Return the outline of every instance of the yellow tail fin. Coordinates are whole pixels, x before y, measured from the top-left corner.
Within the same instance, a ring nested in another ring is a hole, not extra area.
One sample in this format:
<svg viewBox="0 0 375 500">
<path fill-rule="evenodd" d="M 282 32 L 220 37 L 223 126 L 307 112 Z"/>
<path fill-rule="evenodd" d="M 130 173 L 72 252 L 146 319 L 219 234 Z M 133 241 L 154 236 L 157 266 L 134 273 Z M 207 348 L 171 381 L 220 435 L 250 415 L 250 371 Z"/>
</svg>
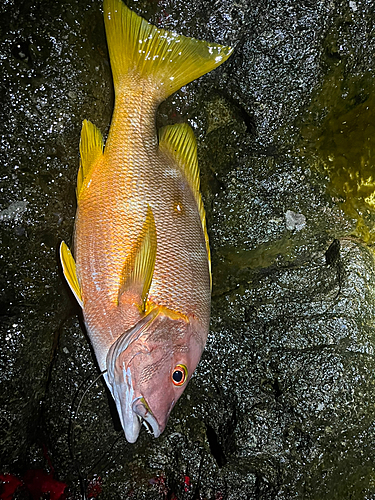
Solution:
<svg viewBox="0 0 375 500">
<path fill-rule="evenodd" d="M 115 91 L 118 92 L 122 83 L 129 84 L 129 78 L 136 82 L 140 79 L 147 79 L 153 81 L 156 94 L 161 101 L 184 85 L 210 71 L 224 62 L 232 52 L 231 48 L 194 39 L 159 29 L 150 24 L 130 10 L 121 0 L 104 0 L 104 15 L 106 31 Z"/>
</svg>

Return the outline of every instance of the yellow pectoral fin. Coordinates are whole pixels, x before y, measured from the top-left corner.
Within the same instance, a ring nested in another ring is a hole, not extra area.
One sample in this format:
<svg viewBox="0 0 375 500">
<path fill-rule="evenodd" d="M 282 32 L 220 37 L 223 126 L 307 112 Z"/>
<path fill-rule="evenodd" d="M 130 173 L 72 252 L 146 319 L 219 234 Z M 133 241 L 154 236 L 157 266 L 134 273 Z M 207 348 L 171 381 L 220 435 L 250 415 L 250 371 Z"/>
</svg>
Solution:
<svg viewBox="0 0 375 500">
<path fill-rule="evenodd" d="M 146 219 L 141 232 L 126 261 L 123 268 L 119 293 L 119 303 L 121 298 L 126 301 L 126 294 L 136 297 L 137 305 L 141 311 L 145 310 L 147 298 L 152 281 L 156 257 L 157 243 L 155 220 L 150 206 L 148 205 Z"/>
<path fill-rule="evenodd" d="M 81 160 L 77 178 L 77 185 L 76 192 L 77 200 L 79 201 L 85 181 L 89 179 L 95 164 L 102 155 L 103 153 L 103 138 L 101 133 L 97 127 L 87 120 L 84 120 L 82 125 L 80 145 L 80 152 Z"/>
<path fill-rule="evenodd" d="M 107 40 L 115 89 L 117 91 L 126 76 L 132 72 L 142 78 L 153 82 L 153 86 L 161 101 L 184 85 L 210 71 L 224 62 L 232 52 L 232 48 L 190 38 L 155 27 L 134 13 L 120 0 L 104 0 L 103 6 Z"/>
<path fill-rule="evenodd" d="M 69 249 L 63 240 L 60 246 L 60 258 L 62 266 L 64 276 L 71 290 L 78 302 L 81 307 L 83 307 L 83 302 L 80 288 L 78 280 L 76 273 L 76 265 L 73 257 Z"/>
<path fill-rule="evenodd" d="M 161 150 L 171 155 L 185 176 L 190 186 L 197 204 L 204 234 L 209 265 L 211 285 L 212 285 L 211 268 L 211 262 L 209 242 L 206 223 L 206 219 L 204 207 L 200 193 L 200 185 L 199 170 L 197 158 L 197 148 L 195 136 L 191 127 L 187 124 L 177 124 L 175 125 L 163 127 L 159 132 L 159 146 Z"/>
</svg>

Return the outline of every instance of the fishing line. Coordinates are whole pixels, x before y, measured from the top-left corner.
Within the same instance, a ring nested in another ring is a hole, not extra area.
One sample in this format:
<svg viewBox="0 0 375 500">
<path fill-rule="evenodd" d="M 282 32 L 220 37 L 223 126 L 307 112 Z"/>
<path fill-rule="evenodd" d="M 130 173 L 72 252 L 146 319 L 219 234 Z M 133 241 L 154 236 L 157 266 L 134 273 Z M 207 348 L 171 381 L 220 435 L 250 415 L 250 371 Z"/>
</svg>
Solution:
<svg viewBox="0 0 375 500">
<path fill-rule="evenodd" d="M 78 413 L 84 398 L 88 392 L 93 386 L 108 370 L 104 370 L 88 385 L 80 399 L 78 404 L 76 410 L 74 410 L 74 405 L 77 398 L 82 387 L 84 387 L 91 376 L 87 377 L 81 384 L 78 389 L 72 401 L 70 412 L 69 424 L 68 429 L 68 441 L 69 451 L 73 462 L 78 473 L 78 477 L 80 485 L 82 500 L 87 500 L 86 493 L 86 480 L 83 476 L 81 472 L 81 468 L 76 458 L 74 442 L 74 434 L 76 425 L 76 421 Z"/>
<path fill-rule="evenodd" d="M 113 448 L 118 441 L 124 437 L 123 433 L 120 433 L 115 439 L 109 448 L 108 451 L 103 452 L 103 453 L 99 458 L 92 466 L 89 470 L 88 473 L 89 474 L 92 472 L 103 459 L 106 455 L 109 455 L 109 453 L 113 453 Z M 111 457 L 113 461 L 117 456 L 118 456 L 120 452 L 117 453 L 117 454 Z"/>
</svg>

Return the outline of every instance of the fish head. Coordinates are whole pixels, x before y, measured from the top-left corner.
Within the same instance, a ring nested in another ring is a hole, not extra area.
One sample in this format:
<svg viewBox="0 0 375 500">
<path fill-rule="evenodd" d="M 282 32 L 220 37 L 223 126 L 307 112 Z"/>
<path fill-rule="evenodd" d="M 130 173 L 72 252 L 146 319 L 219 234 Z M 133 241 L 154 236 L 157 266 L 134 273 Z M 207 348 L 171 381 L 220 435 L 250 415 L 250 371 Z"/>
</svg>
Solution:
<svg viewBox="0 0 375 500">
<path fill-rule="evenodd" d="M 155 437 L 159 436 L 164 430 L 172 409 L 186 387 L 188 382 L 198 363 L 202 353 L 207 334 L 194 322 L 181 318 L 175 318 L 159 312 L 149 319 L 147 315 L 134 327 L 117 340 L 110 350 L 107 356 L 107 382 L 112 392 L 126 437 L 129 442 L 135 442 L 138 437 L 142 422 Z"/>
</svg>

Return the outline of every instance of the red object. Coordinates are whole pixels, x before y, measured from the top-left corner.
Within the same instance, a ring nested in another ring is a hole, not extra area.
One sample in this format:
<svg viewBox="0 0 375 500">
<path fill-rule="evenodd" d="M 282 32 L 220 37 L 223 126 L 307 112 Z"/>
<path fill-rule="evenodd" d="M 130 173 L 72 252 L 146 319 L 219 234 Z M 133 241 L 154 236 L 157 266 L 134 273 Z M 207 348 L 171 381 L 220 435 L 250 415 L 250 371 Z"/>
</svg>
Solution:
<svg viewBox="0 0 375 500">
<path fill-rule="evenodd" d="M 65 483 L 53 479 L 53 475 L 47 473 L 41 469 L 36 469 L 27 471 L 23 479 L 24 483 L 28 490 L 34 500 L 40 500 L 41 497 L 47 493 L 49 493 L 49 500 L 65 500 L 65 490 L 67 486 Z"/>
<path fill-rule="evenodd" d="M 90 481 L 87 488 L 87 495 L 89 500 L 97 498 L 98 496 L 102 491 L 102 477 L 98 476 L 90 480 Z"/>
<path fill-rule="evenodd" d="M 2 484 L 0 484 L 0 500 L 12 500 L 14 494 L 18 487 L 22 485 L 22 481 L 15 476 L 10 474 L 0 474 L 0 480 Z"/>
<path fill-rule="evenodd" d="M 67 486 L 65 483 L 58 481 L 53 478 L 54 474 L 54 470 L 46 446 L 42 445 L 43 449 L 43 453 L 51 472 L 49 473 L 41 469 L 31 469 L 26 472 L 22 480 L 11 474 L 0 474 L 0 500 L 12 500 L 16 490 L 21 486 L 28 491 L 33 500 L 39 500 L 48 496 L 49 500 L 66 500 L 65 490 Z"/>
<path fill-rule="evenodd" d="M 184 491 L 187 492 L 190 490 L 191 485 L 191 481 L 189 476 L 185 475 L 184 478 Z"/>
<path fill-rule="evenodd" d="M 166 478 L 162 475 L 153 478 L 149 480 L 149 484 L 150 484 L 154 486 L 159 490 L 157 491 L 165 497 L 166 499 L 169 492 L 169 489 L 166 483 Z M 172 500 L 174 500 L 173 497 Z"/>
</svg>

